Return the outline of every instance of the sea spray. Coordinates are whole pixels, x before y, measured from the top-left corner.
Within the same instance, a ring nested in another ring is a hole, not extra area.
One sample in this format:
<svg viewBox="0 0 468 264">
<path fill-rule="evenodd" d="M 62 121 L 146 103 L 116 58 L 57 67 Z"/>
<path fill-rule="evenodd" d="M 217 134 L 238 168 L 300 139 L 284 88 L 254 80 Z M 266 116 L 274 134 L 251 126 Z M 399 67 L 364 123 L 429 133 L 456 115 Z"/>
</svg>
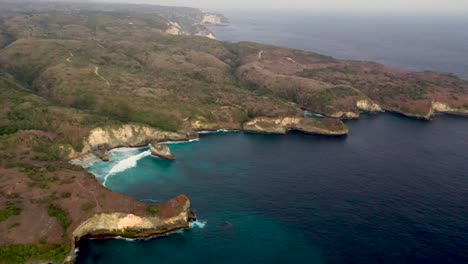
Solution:
<svg viewBox="0 0 468 264">
<path fill-rule="evenodd" d="M 196 220 L 198 221 L 190 222 L 189 224 L 190 228 L 196 228 L 194 227 L 202 229 L 206 227 L 207 221 Z"/>
<path fill-rule="evenodd" d="M 103 184 L 105 187 L 109 176 L 116 173 L 122 172 L 130 168 L 135 167 L 137 166 L 137 162 L 141 159 L 151 155 L 151 151 L 147 150 L 136 155 L 130 157 L 119 162 L 114 166 L 112 168 L 107 174 L 104 178 Z"/>
<path fill-rule="evenodd" d="M 145 146 L 143 147 L 124 147 L 118 148 L 111 150 L 111 153 L 116 152 L 116 153 L 129 152 L 134 152 L 140 150 L 147 149 L 148 147 L 149 146 Z"/>
<path fill-rule="evenodd" d="M 222 129 L 218 129 L 220 130 L 210 131 L 199 131 L 198 134 L 206 134 L 223 133 L 233 133 L 240 132 L 240 130 L 232 130 Z"/>
<path fill-rule="evenodd" d="M 172 141 L 160 142 L 160 144 L 178 144 L 187 143 L 199 141 L 201 139 L 196 138 L 198 139 L 192 139 L 185 141 Z"/>
</svg>

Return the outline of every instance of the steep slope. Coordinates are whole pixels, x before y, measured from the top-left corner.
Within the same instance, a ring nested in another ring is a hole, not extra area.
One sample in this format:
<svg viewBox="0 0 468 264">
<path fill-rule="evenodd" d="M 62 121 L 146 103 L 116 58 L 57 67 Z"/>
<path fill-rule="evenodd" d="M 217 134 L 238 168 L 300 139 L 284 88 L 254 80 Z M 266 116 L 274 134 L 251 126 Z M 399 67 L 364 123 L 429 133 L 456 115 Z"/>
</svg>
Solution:
<svg viewBox="0 0 468 264">
<path fill-rule="evenodd" d="M 280 48 L 252 43 L 241 43 L 235 45 L 241 61 L 240 66 L 237 70 L 237 76 L 246 83 L 251 85 L 257 90 L 264 90 L 269 91 L 287 100 L 295 102 L 305 109 L 333 117 L 358 117 L 360 111 L 378 111 L 382 109 L 403 114 L 411 117 L 429 119 L 436 112 L 464 115 L 468 115 L 468 82 L 450 74 L 443 74 L 431 72 L 411 72 L 394 69 L 371 62 L 349 61 L 339 60 L 314 53 Z"/>
</svg>

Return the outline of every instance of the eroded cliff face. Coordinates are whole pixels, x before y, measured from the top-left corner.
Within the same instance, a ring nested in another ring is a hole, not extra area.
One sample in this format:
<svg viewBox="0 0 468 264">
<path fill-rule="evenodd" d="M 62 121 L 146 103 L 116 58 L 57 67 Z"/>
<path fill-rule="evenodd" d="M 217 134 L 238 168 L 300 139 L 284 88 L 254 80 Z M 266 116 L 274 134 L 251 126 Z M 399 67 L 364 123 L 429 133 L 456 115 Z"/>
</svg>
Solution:
<svg viewBox="0 0 468 264">
<path fill-rule="evenodd" d="M 84 147 L 81 153 L 77 154 L 74 158 L 85 155 L 89 153 L 92 153 L 102 159 L 109 150 L 120 147 L 138 147 L 145 146 L 154 141 L 160 142 L 165 141 L 182 141 L 199 137 L 195 134 L 181 134 L 179 133 L 162 131 L 157 129 L 142 125 L 130 124 L 125 125 L 112 127 L 113 126 L 96 128 L 90 131 L 89 136 L 84 141 Z"/>
<path fill-rule="evenodd" d="M 186 196 L 181 195 L 173 199 L 152 209 L 154 216 L 149 213 L 145 216 L 139 216 L 134 214 L 118 213 L 100 213 L 95 215 L 79 225 L 73 232 L 73 237 L 76 241 L 84 237 L 113 237 L 118 236 L 128 238 L 142 238 L 164 234 L 176 230 L 184 229 L 189 227 L 189 222 L 195 218 L 190 208 L 190 201 Z"/>
<path fill-rule="evenodd" d="M 222 129 L 231 130 L 241 130 L 242 128 L 243 127 L 239 124 L 235 123 L 226 123 L 220 124 L 218 123 L 208 122 L 204 120 L 196 120 L 191 122 L 191 128 L 195 131 L 214 131 Z"/>
<path fill-rule="evenodd" d="M 384 111 L 381 106 L 376 103 L 369 100 L 360 100 L 356 102 L 357 109 L 358 108 L 360 111 L 373 113 L 380 112 L 384 112 Z"/>
<path fill-rule="evenodd" d="M 210 25 L 226 25 L 227 23 L 227 19 L 222 16 L 218 14 L 215 14 L 205 13 L 202 19 L 201 24 Z"/>
<path fill-rule="evenodd" d="M 174 22 L 170 22 L 168 23 L 168 27 L 165 32 L 165 33 L 171 35 L 183 35 L 185 34 L 182 28 L 178 23 Z"/>
<path fill-rule="evenodd" d="M 284 134 L 291 130 L 299 131 L 310 134 L 315 134 L 337 136 L 348 134 L 348 130 L 344 123 L 339 120 L 333 119 L 319 119 L 296 117 L 285 117 L 283 118 L 256 118 L 246 122 L 243 126 L 244 131 L 257 133 L 278 134 Z"/>
<path fill-rule="evenodd" d="M 436 101 L 435 100 L 432 104 L 432 107 L 434 111 L 440 113 L 453 114 L 460 115 L 464 115 L 468 116 L 468 109 L 464 108 L 457 108 L 449 106 L 448 104 Z"/>
</svg>

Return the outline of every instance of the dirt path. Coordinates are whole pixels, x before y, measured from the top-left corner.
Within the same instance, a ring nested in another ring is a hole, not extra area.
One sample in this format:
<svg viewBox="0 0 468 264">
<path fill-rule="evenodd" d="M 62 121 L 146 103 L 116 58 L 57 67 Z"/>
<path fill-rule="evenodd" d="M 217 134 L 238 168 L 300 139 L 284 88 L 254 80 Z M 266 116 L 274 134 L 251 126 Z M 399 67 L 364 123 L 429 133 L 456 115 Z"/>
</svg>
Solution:
<svg viewBox="0 0 468 264">
<path fill-rule="evenodd" d="M 110 87 L 110 82 L 101 75 L 99 73 L 99 67 L 97 66 L 95 66 L 95 70 L 94 72 L 96 76 L 97 76 L 106 82 L 107 86 Z"/>
</svg>

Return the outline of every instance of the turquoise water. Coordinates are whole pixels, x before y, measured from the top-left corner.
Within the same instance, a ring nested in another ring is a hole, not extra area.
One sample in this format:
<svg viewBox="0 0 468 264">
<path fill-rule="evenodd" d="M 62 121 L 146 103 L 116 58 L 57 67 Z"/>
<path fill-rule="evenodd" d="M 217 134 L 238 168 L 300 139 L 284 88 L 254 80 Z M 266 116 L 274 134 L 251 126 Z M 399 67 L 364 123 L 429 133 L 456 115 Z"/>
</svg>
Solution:
<svg viewBox="0 0 468 264">
<path fill-rule="evenodd" d="M 191 229 L 147 241 L 131 242 L 120 240 L 84 240 L 80 244 L 77 263 L 466 263 L 468 259 L 468 210 L 468 123 L 466 119 L 441 116 L 430 122 L 411 120 L 395 115 L 384 114 L 377 116 L 364 116 L 358 121 L 347 121 L 350 131 L 350 136 L 333 138 L 292 133 L 285 135 L 262 135 L 237 132 L 202 135 L 200 141 L 169 145 L 179 160 L 171 162 L 149 156 L 146 148 L 138 149 L 122 149 L 113 151 L 111 163 L 96 163 L 90 169 L 102 183 L 107 174 L 106 186 L 112 190 L 130 195 L 144 202 L 161 202 L 182 193 L 189 196 L 199 220 Z"/>
</svg>

